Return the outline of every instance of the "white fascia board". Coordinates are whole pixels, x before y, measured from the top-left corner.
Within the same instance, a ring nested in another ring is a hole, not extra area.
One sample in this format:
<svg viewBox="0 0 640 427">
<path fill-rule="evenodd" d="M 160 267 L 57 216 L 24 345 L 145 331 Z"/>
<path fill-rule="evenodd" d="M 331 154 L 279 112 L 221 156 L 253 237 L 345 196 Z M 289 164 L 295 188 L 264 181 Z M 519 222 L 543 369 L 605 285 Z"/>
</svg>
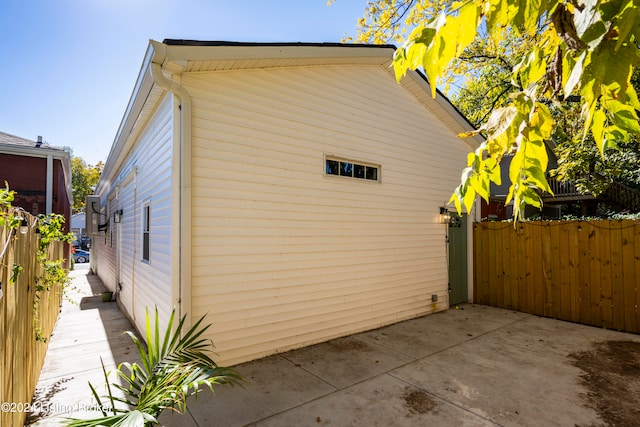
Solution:
<svg viewBox="0 0 640 427">
<path fill-rule="evenodd" d="M 261 44 L 251 45 L 236 44 L 224 45 L 169 45 L 157 42 L 151 42 L 163 46 L 166 53 L 166 61 L 184 65 L 188 61 L 227 61 L 260 60 L 271 61 L 279 59 L 306 60 L 317 58 L 319 65 L 326 65 L 331 58 L 342 59 L 354 58 L 354 63 L 362 64 L 381 65 L 389 62 L 393 55 L 394 49 L 389 46 L 341 46 L 305 44 L 277 45 Z M 345 61 L 339 61 L 341 65 Z"/>
<path fill-rule="evenodd" d="M 45 157 L 51 156 L 55 158 L 62 158 L 64 157 L 69 158 L 69 154 L 65 151 L 61 149 L 52 149 L 44 147 L 31 147 L 15 145 L 7 145 L 0 143 L 0 153 L 19 155 L 30 157 L 47 158 Z"/>
</svg>

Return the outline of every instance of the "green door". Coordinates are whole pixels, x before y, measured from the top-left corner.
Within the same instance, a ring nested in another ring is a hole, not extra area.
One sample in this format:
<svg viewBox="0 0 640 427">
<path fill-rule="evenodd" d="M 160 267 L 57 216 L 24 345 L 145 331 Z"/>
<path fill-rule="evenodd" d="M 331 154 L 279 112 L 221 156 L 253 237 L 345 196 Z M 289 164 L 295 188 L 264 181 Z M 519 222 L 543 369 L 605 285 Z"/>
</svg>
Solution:
<svg viewBox="0 0 640 427">
<path fill-rule="evenodd" d="M 468 286 L 467 263 L 467 214 L 460 216 L 453 212 L 451 218 L 448 228 L 448 240 L 449 264 L 448 268 L 449 274 L 449 304 L 454 305 L 464 303 L 468 301 Z"/>
</svg>

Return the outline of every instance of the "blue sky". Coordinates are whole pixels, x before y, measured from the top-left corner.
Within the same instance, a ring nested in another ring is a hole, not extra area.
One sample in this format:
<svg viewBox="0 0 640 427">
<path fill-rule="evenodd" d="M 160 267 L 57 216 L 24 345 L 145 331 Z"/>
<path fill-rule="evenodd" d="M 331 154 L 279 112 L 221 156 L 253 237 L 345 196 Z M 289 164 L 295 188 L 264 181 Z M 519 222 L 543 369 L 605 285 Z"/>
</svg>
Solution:
<svg viewBox="0 0 640 427">
<path fill-rule="evenodd" d="M 3 0 L 0 9 L 0 76 L 2 84 L 2 99 L 0 103 L 0 131 L 35 140 L 39 134 L 51 145 L 72 147 L 74 154 L 93 164 L 106 158 L 133 88 L 149 39 L 161 41 L 166 38 L 260 42 L 339 42 L 343 37 L 356 35 L 356 19 L 363 15 L 367 0 L 340 0 L 328 7 L 326 0 L 278 0 L 268 1 L 246 0 Z"/>
</svg>

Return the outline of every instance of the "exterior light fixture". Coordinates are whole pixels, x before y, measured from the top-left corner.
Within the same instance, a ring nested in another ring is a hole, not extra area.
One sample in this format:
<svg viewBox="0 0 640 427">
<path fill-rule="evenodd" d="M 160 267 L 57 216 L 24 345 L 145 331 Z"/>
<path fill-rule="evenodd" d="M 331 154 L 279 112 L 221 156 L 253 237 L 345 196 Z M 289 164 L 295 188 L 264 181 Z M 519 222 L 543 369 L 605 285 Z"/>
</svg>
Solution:
<svg viewBox="0 0 640 427">
<path fill-rule="evenodd" d="M 450 222 L 451 218 L 451 216 L 447 208 L 445 207 L 440 207 L 440 223 L 444 224 L 448 224 Z"/>
<path fill-rule="evenodd" d="M 114 223 L 121 223 L 123 211 L 121 208 L 120 210 L 114 211 L 113 214 L 113 219 Z"/>
<path fill-rule="evenodd" d="M 28 230 L 28 223 L 26 218 L 22 218 L 20 224 L 19 228 L 19 232 L 22 234 L 27 234 Z"/>
</svg>

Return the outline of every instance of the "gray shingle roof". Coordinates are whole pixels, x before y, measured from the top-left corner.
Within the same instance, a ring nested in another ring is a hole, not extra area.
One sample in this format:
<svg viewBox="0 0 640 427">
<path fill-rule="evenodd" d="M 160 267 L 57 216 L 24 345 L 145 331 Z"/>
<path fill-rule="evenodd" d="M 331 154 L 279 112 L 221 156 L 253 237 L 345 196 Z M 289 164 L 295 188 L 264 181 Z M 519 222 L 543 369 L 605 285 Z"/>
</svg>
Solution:
<svg viewBox="0 0 640 427">
<path fill-rule="evenodd" d="M 25 147 L 36 148 L 36 141 L 20 137 L 0 131 L 0 145 L 8 145 L 21 147 Z M 48 149 L 56 149 L 63 150 L 44 142 L 43 142 L 40 147 Z"/>
</svg>

